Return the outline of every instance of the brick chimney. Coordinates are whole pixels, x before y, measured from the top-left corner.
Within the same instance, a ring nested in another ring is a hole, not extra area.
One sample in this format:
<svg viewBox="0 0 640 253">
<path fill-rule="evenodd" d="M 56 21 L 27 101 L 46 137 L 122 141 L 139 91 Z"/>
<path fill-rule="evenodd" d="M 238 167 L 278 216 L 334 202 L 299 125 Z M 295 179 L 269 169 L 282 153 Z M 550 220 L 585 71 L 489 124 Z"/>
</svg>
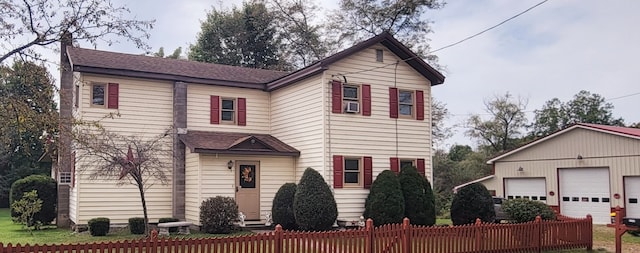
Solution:
<svg viewBox="0 0 640 253">
<path fill-rule="evenodd" d="M 60 104 L 59 124 L 58 157 L 58 164 L 56 173 L 56 180 L 58 180 L 60 172 L 72 172 L 72 167 L 75 162 L 71 151 L 72 142 L 71 131 L 73 119 L 73 72 L 71 64 L 67 54 L 67 47 L 72 47 L 72 34 L 66 31 L 61 38 L 60 63 Z M 64 185 L 58 184 L 58 193 L 57 214 L 56 223 L 58 227 L 69 227 L 70 222 L 69 215 L 69 185 Z"/>
</svg>

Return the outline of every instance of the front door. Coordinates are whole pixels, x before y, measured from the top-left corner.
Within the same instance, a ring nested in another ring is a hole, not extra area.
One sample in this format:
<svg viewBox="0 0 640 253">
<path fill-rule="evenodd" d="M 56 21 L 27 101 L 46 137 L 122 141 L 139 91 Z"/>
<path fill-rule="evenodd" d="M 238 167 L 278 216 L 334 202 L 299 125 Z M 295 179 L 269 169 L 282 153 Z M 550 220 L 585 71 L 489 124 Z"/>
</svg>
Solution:
<svg viewBox="0 0 640 253">
<path fill-rule="evenodd" d="M 236 201 L 238 205 L 239 212 L 241 212 L 246 216 L 245 220 L 260 220 L 260 207 L 259 166 L 259 161 L 236 161 L 235 175 L 236 185 Z"/>
</svg>

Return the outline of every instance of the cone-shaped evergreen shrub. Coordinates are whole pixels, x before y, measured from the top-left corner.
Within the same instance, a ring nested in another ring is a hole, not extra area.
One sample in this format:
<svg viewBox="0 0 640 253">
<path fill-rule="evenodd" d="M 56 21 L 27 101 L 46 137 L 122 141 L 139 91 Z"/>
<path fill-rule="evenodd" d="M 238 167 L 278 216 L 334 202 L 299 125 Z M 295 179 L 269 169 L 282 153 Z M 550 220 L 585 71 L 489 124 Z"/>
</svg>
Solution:
<svg viewBox="0 0 640 253">
<path fill-rule="evenodd" d="M 429 182 L 421 175 L 417 172 L 416 167 L 408 166 L 403 168 L 402 168 L 398 176 L 404 199 L 404 216 L 410 219 L 412 224 L 421 225 L 426 225 L 430 226 L 435 224 L 435 206 L 434 197 Z"/>
<path fill-rule="evenodd" d="M 473 224 L 478 217 L 484 222 L 493 222 L 495 217 L 495 211 L 493 205 L 493 199 L 486 187 L 479 183 L 474 183 L 461 188 L 453 198 L 451 206 L 451 217 L 453 225 Z"/>
<path fill-rule="evenodd" d="M 303 174 L 297 187 L 294 199 L 293 208 L 296 223 L 299 229 L 307 231 L 323 231 L 330 230 L 336 220 L 338 213 L 335 199 L 329 187 L 320 174 L 315 170 L 311 168 L 307 168 Z"/>
<path fill-rule="evenodd" d="M 272 212 L 273 224 L 280 224 L 284 230 L 293 230 L 297 228 L 293 208 L 293 204 L 297 186 L 295 183 L 284 183 L 277 192 L 273 200 L 272 207 Z"/>
<path fill-rule="evenodd" d="M 502 208 L 507 215 L 508 215 L 510 219 L 516 222 L 521 223 L 532 221 L 539 215 L 542 219 L 547 220 L 551 220 L 555 219 L 555 214 L 551 208 L 544 203 L 538 201 L 526 199 L 513 199 L 505 201 L 502 205 Z"/>
<path fill-rule="evenodd" d="M 378 175 L 372 185 L 368 196 L 365 202 L 365 208 L 364 217 L 373 219 L 375 226 L 394 223 L 401 223 L 404 216 L 404 207 L 405 203 L 399 180 L 393 171 L 385 170 Z"/>
<path fill-rule="evenodd" d="M 49 224 L 56 218 L 57 194 L 57 182 L 49 176 L 41 175 L 31 175 L 14 182 L 11 187 L 10 194 L 10 204 L 17 200 L 21 199 L 24 193 L 36 190 L 38 195 L 38 198 L 42 200 L 42 206 L 40 211 L 34 215 L 34 222 L 40 221 L 43 224 Z M 12 209 L 12 217 L 17 217 L 18 215 Z"/>
</svg>

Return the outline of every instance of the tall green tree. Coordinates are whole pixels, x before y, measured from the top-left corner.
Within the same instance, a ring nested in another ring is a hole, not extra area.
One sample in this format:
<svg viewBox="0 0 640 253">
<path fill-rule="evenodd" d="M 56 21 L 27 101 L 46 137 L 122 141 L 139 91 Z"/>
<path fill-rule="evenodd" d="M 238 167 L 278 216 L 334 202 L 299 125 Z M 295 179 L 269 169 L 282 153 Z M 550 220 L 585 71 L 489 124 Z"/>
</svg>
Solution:
<svg viewBox="0 0 640 253">
<path fill-rule="evenodd" d="M 465 133 L 469 136 L 476 139 L 480 145 L 487 147 L 490 152 L 494 154 L 505 151 L 518 146 L 521 141 L 523 131 L 527 121 L 525 113 L 527 102 L 524 98 L 517 98 L 508 93 L 503 96 L 495 96 L 491 101 L 485 101 L 485 110 L 489 117 L 488 119 L 484 119 L 479 115 L 472 115 L 467 121 L 468 129 Z"/>
<path fill-rule="evenodd" d="M 145 41 L 149 36 L 147 30 L 152 28 L 154 21 L 143 21 L 124 17 L 130 13 L 129 9 L 115 4 L 110 0 L 61 0 L 57 1 L 37 0 L 2 0 L 0 4 L 2 8 L 0 12 L 0 56 L 0 63 L 14 55 L 18 54 L 35 57 L 39 57 L 33 49 L 37 47 L 46 47 L 60 41 L 64 33 L 69 32 L 76 40 L 87 41 L 95 45 L 98 40 L 111 44 L 115 42 L 113 35 L 133 42 L 140 48 L 148 48 Z"/>
<path fill-rule="evenodd" d="M 191 46 L 189 56 L 190 60 L 254 68 L 283 70 L 288 68 L 278 51 L 279 42 L 276 35 L 276 25 L 275 18 L 268 10 L 265 4 L 260 1 L 252 1 L 243 3 L 242 9 L 234 6 L 231 10 L 219 10 L 214 8 L 207 15 L 207 19 L 201 23 L 201 31 L 198 35 L 196 43 Z"/>
<path fill-rule="evenodd" d="M 529 134 L 532 137 L 542 137 L 564 128 L 572 124 L 579 123 L 589 123 L 620 126 L 624 126 L 624 120 L 613 116 L 614 105 L 605 101 L 607 100 L 601 95 L 582 90 L 574 96 L 572 100 L 565 102 L 561 102 L 558 98 L 554 98 L 546 102 L 544 106 L 539 110 L 535 110 L 534 122 L 529 126 L 531 130 Z"/>
<path fill-rule="evenodd" d="M 31 174 L 49 174 L 50 166 L 38 162 L 39 158 L 45 153 L 53 140 L 52 138 L 57 131 L 58 123 L 58 117 L 57 106 L 53 99 L 54 95 L 54 85 L 51 76 L 45 67 L 32 62 L 22 61 L 15 61 L 11 67 L 5 66 L 0 66 L 0 120 L 0 206 L 8 206 L 8 198 L 9 188 L 14 181 Z"/>
<path fill-rule="evenodd" d="M 329 15 L 329 34 L 335 34 L 340 42 L 351 44 L 355 44 L 373 36 L 385 32 L 389 32 L 419 55 L 420 57 L 425 58 L 432 64 L 437 66 L 438 61 L 436 56 L 429 53 L 430 49 L 428 36 L 431 32 L 430 22 L 426 17 L 427 10 L 440 8 L 445 4 L 441 1 L 437 0 L 341 0 L 339 9 Z"/>
<path fill-rule="evenodd" d="M 431 122 L 432 140 L 435 146 L 437 146 L 453 135 L 453 131 L 452 128 L 445 125 L 445 121 L 450 115 L 445 103 L 436 100 L 432 98 L 431 103 Z"/>
<path fill-rule="evenodd" d="M 175 59 L 179 59 L 182 54 L 182 47 L 179 47 L 174 50 L 172 54 L 166 55 L 165 56 L 164 47 L 160 47 L 157 52 L 153 53 L 152 55 L 155 57 L 166 58 Z"/>
</svg>

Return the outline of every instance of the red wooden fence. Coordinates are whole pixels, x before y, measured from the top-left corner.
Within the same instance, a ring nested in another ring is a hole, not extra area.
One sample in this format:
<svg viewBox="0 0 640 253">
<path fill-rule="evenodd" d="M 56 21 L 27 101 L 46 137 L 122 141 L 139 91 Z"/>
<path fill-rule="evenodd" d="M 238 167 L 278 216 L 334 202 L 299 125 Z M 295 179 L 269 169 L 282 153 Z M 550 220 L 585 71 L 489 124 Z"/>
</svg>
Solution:
<svg viewBox="0 0 640 253">
<path fill-rule="evenodd" d="M 17 253 L 30 252 L 53 253 L 196 253 L 204 252 L 213 253 L 327 253 L 405 253 L 420 252 L 433 253 L 502 252 L 537 252 L 541 251 L 580 248 L 592 249 L 592 219 L 588 215 L 586 219 L 574 219 L 564 218 L 558 221 L 543 221 L 538 218 L 534 222 L 519 224 L 483 224 L 478 221 L 476 224 L 451 227 L 435 227 L 416 226 L 409 224 L 409 220 L 405 219 L 403 224 L 392 224 L 374 228 L 371 220 L 367 221 L 365 228 L 354 230 L 314 232 L 283 231 L 279 225 L 273 232 L 231 237 L 188 239 L 179 238 L 157 237 L 157 232 L 147 239 L 117 242 L 86 243 L 58 245 L 24 245 L 0 244 L 0 253 Z"/>
</svg>

